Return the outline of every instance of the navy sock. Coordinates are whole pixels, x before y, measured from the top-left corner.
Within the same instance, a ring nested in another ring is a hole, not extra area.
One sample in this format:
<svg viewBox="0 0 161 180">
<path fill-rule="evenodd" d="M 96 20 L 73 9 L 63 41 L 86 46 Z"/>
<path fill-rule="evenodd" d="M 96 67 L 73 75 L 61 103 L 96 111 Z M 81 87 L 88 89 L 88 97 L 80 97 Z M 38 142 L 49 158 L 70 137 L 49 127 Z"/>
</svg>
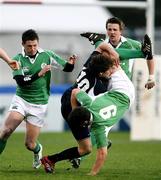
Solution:
<svg viewBox="0 0 161 180">
<path fill-rule="evenodd" d="M 76 158 L 81 157 L 81 156 L 78 151 L 78 147 L 73 147 L 68 149 L 67 149 L 57 154 L 52 155 L 48 156 L 48 159 L 56 163 L 58 161 L 69 159 L 73 159 Z"/>
</svg>

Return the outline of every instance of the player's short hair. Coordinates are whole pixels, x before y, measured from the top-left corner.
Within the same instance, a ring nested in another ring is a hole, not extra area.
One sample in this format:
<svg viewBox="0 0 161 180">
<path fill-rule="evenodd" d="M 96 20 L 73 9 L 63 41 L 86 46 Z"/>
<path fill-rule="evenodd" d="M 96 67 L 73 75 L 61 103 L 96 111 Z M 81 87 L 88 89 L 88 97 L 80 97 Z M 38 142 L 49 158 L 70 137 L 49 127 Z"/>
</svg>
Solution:
<svg viewBox="0 0 161 180">
<path fill-rule="evenodd" d="M 90 62 L 88 67 L 91 74 L 92 74 L 97 77 L 99 77 L 99 74 L 104 72 L 106 71 L 114 65 L 114 63 L 113 59 L 107 58 L 107 56 L 103 53 L 102 53 L 92 56 L 92 58 Z"/>
<path fill-rule="evenodd" d="M 34 40 L 38 40 L 39 42 L 39 37 L 36 31 L 32 29 L 28 29 L 30 30 L 25 30 L 27 31 L 23 32 L 22 37 L 22 42 L 24 43 L 29 40 L 33 41 Z"/>
<path fill-rule="evenodd" d="M 72 110 L 73 111 L 69 114 L 68 118 L 68 122 L 71 123 L 79 124 L 81 128 L 82 127 L 89 127 L 87 126 L 91 125 L 92 119 L 92 115 L 88 109 L 84 107 L 80 106 L 81 107 L 78 107 Z"/>
<path fill-rule="evenodd" d="M 106 24 L 106 28 L 107 30 L 108 26 L 109 23 L 114 24 L 118 24 L 120 28 L 121 31 L 124 30 L 125 26 L 124 22 L 119 18 L 117 17 L 114 17 L 107 19 Z"/>
</svg>

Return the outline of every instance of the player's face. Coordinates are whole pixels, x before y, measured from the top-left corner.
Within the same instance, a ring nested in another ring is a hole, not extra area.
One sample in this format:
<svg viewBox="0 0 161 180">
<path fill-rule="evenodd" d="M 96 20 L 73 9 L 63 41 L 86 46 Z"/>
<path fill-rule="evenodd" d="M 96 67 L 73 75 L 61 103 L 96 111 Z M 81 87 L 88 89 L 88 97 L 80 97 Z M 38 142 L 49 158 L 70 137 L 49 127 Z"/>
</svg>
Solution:
<svg viewBox="0 0 161 180">
<path fill-rule="evenodd" d="M 38 49 L 38 40 L 30 40 L 26 41 L 26 42 L 22 44 L 24 48 L 26 55 L 31 56 L 33 56 L 37 53 Z"/>
<path fill-rule="evenodd" d="M 119 44 L 121 37 L 122 31 L 120 29 L 119 24 L 108 23 L 107 28 L 107 34 L 109 38 L 109 39 L 112 44 L 117 46 Z"/>
</svg>

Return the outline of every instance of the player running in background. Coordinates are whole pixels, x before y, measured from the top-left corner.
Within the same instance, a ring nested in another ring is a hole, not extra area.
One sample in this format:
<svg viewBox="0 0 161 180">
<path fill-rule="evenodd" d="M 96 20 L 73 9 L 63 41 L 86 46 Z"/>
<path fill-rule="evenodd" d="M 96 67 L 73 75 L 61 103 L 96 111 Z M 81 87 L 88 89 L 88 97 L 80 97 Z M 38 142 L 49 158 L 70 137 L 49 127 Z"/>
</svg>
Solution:
<svg viewBox="0 0 161 180">
<path fill-rule="evenodd" d="M 47 173 L 53 173 L 55 164 L 56 163 L 63 160 L 76 158 L 81 157 L 88 154 L 92 152 L 92 146 L 90 138 L 90 130 L 93 133 L 97 143 L 97 151 L 96 160 L 89 174 L 93 176 L 97 174 L 100 170 L 104 163 L 107 155 L 107 149 L 108 143 L 107 138 L 107 134 L 114 124 L 118 122 L 127 110 L 134 100 L 135 93 L 134 92 L 134 87 L 132 83 L 125 73 L 121 68 L 117 61 L 117 57 L 113 58 L 115 56 L 109 56 L 109 54 L 102 51 L 93 56 L 89 66 L 89 70 L 92 75 L 96 77 L 111 78 L 110 82 L 112 86 L 111 90 L 100 95 L 94 98 L 78 88 L 72 90 L 71 102 L 73 111 L 70 114 L 67 121 L 76 140 L 78 144 L 78 147 L 73 147 L 65 150 L 59 153 L 43 157 L 41 161 Z M 82 107 L 76 108 L 80 103 Z"/>
<path fill-rule="evenodd" d="M 13 71 L 13 77 L 17 83 L 16 94 L 13 98 L 9 109 L 9 113 L 5 121 L 3 126 L 0 131 L 0 153 L 3 152 L 6 145 L 8 139 L 17 127 L 24 121 L 26 122 L 26 130 L 25 145 L 27 149 L 33 152 L 34 156 L 33 163 L 33 167 L 37 169 L 41 164 L 40 160 L 42 156 L 42 145 L 37 141 L 40 131 L 41 127 L 43 127 L 46 112 L 50 93 L 51 64 L 55 64 L 55 66 L 60 67 L 64 71 L 69 72 L 73 70 L 76 57 L 71 56 L 68 62 L 56 54 L 52 51 L 39 48 L 39 36 L 35 30 L 29 29 L 22 34 L 22 41 L 23 49 L 22 53 L 17 54 L 13 59 L 17 61 L 20 65 L 20 69 Z"/>
<path fill-rule="evenodd" d="M 19 63 L 17 61 L 10 59 L 10 58 L 7 54 L 4 49 L 0 48 L 0 58 L 4 60 L 10 67 L 11 69 L 15 70 L 19 69 Z"/>
<path fill-rule="evenodd" d="M 141 50 L 141 43 L 135 40 L 122 36 L 123 31 L 125 26 L 122 20 L 117 17 L 114 17 L 107 19 L 106 24 L 107 39 L 105 34 L 91 33 L 92 32 L 82 33 L 81 36 L 88 38 L 91 43 L 95 45 L 96 48 L 102 41 L 104 41 L 114 47 L 118 53 L 120 52 L 121 48 L 125 48 L 131 50 L 139 50 L 135 52 L 137 56 L 138 54 L 141 58 L 141 55 L 139 55 L 139 51 Z M 148 70 L 149 70 L 149 77 L 145 85 L 146 88 L 148 89 L 152 88 L 155 84 L 154 75 L 154 62 L 153 58 L 152 53 L 147 53 L 149 54 L 146 54 Z M 129 56 L 131 53 L 129 50 L 129 54 L 127 50 L 126 54 L 127 56 L 126 58 L 124 54 L 124 58 L 120 59 L 121 66 L 122 68 L 130 79 L 132 78 L 132 73 L 134 62 L 134 58 Z M 100 88 L 97 88 L 98 85 L 98 87 L 103 84 L 98 79 L 96 86 L 95 93 L 98 94 L 101 92 Z M 108 83 L 104 83 L 105 89 L 105 91 L 108 85 L 106 84 Z"/>
</svg>

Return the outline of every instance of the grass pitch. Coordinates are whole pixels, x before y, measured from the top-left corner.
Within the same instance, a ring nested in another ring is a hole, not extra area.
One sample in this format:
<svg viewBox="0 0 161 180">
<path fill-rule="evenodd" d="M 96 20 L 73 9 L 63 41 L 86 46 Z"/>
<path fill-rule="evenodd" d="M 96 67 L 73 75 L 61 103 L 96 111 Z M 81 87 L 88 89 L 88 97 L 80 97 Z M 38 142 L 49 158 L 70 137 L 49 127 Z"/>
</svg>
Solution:
<svg viewBox="0 0 161 180">
<path fill-rule="evenodd" d="M 8 142 L 5 150 L 0 157 L 0 180 L 21 180 L 19 179 L 28 180 L 48 180 L 52 179 L 59 180 L 66 180 L 64 179 L 73 180 L 96 180 L 145 180 L 161 180 L 161 141 L 153 141 L 131 142 L 129 139 L 129 133 L 117 132 L 110 132 L 110 138 L 113 143 L 109 151 L 109 155 L 107 160 L 100 172 L 96 177 L 87 176 L 86 174 L 90 171 L 92 165 L 95 159 L 96 151 L 94 147 L 92 154 L 87 157 L 83 160 L 79 169 L 73 169 L 67 170 L 70 166 L 69 162 L 65 161 L 60 161 L 62 162 L 56 164 L 56 170 L 55 174 L 46 174 L 42 167 L 35 171 L 32 167 L 32 153 L 26 150 L 24 146 L 24 133 L 16 133 L 12 135 Z M 63 133 L 42 133 L 39 139 L 43 146 L 43 155 L 52 154 L 76 145 L 75 141 L 70 132 L 65 132 Z"/>
</svg>

